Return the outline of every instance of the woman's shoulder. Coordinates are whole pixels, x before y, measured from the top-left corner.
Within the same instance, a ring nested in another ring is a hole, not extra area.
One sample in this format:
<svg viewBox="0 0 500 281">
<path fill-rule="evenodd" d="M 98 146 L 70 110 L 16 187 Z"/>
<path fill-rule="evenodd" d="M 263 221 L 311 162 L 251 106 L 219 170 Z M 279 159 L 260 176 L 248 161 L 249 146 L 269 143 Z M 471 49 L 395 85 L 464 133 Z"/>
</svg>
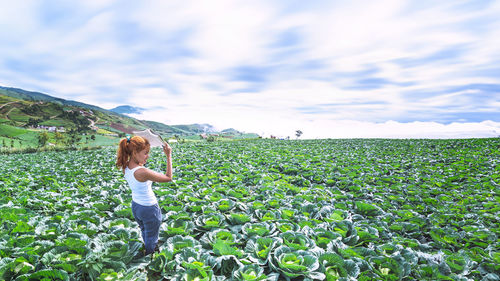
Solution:
<svg viewBox="0 0 500 281">
<path fill-rule="evenodd" d="M 131 170 L 131 171 L 136 179 L 139 181 L 144 182 L 151 179 L 149 179 L 150 177 L 152 172 L 153 171 L 143 166 L 138 166 Z"/>
<path fill-rule="evenodd" d="M 126 169 L 126 170 L 133 171 L 134 171 L 138 170 L 142 168 L 147 169 L 147 168 L 141 165 L 136 166 L 134 167 L 135 166 L 129 167 L 127 164 Z"/>
<path fill-rule="evenodd" d="M 124 174 L 126 175 L 127 174 L 137 175 L 139 173 L 139 174 L 143 171 L 140 170 L 148 169 L 146 167 L 142 166 L 138 166 L 131 168 L 127 166 L 124 170 Z M 137 172 L 140 171 L 141 171 L 141 172 Z"/>
</svg>

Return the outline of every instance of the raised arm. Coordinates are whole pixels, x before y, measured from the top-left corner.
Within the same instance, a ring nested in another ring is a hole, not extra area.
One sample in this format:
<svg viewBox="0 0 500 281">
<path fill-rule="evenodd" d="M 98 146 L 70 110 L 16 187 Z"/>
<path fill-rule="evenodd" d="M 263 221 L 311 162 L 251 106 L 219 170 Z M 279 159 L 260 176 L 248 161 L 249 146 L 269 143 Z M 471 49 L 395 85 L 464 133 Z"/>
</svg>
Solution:
<svg viewBox="0 0 500 281">
<path fill-rule="evenodd" d="M 163 150 L 165 155 L 166 155 L 167 161 L 167 167 L 165 175 L 167 178 L 166 182 L 167 181 L 168 182 L 172 180 L 172 149 L 169 145 L 169 144 L 165 142 L 163 146 Z"/>
<path fill-rule="evenodd" d="M 149 169 L 140 169 L 135 172 L 134 175 L 137 180 L 143 182 L 149 180 L 156 182 L 168 182 L 172 181 L 172 150 L 168 143 L 164 143 L 163 150 L 164 153 L 167 159 L 167 168 L 165 174 L 160 173 L 153 171 Z"/>
</svg>

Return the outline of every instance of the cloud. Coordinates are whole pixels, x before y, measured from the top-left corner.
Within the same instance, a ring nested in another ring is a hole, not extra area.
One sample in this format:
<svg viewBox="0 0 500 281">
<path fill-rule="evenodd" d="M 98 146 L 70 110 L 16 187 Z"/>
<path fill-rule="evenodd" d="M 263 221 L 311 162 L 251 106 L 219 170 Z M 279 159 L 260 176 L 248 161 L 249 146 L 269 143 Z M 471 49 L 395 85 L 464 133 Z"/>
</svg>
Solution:
<svg viewBox="0 0 500 281">
<path fill-rule="evenodd" d="M 197 108 L 202 114 L 206 114 L 206 121 L 210 124 L 217 124 L 216 129 L 221 130 L 227 128 L 237 128 L 242 131 L 257 133 L 264 137 L 277 136 L 281 138 L 295 137 L 295 131 L 301 129 L 304 133 L 302 139 L 327 138 L 427 138 L 433 139 L 452 138 L 467 138 L 500 137 L 500 122 L 487 121 L 477 122 L 455 122 L 448 124 L 444 124 L 436 122 L 409 122 L 405 123 L 393 121 L 387 121 L 382 123 L 363 121 L 327 119 L 322 116 L 312 119 L 303 118 L 296 115 L 289 115 L 285 112 L 271 112 L 250 107 L 246 105 L 232 107 L 228 110 L 217 110 L 213 112 L 208 108 Z M 178 116 L 185 114 L 185 108 L 169 108 L 161 110 L 150 110 L 143 114 L 132 116 L 141 119 L 169 121 L 168 124 L 183 124 L 200 123 L 198 119 L 191 116 L 184 117 Z"/>
<path fill-rule="evenodd" d="M 461 1 L 423 2 L 386 0 L 370 2 L 356 0 L 347 2 L 315 1 L 243 1 L 221 0 L 198 3 L 179 1 L 94 1 L 86 1 L 42 3 L 37 1 L 0 2 L 0 32 L 3 42 L 0 46 L 0 76 L 4 85 L 40 91 L 60 97 L 90 103 L 109 108 L 124 104 L 148 108 L 160 105 L 166 109 L 152 109 L 142 117 L 170 123 L 212 123 L 217 126 L 273 131 L 283 127 L 293 131 L 294 124 L 317 127 L 324 126 L 322 133 L 334 124 L 348 127 L 357 123 L 364 132 L 372 132 L 365 126 L 373 126 L 382 135 L 381 129 L 393 130 L 391 121 L 401 125 L 403 129 L 421 126 L 420 121 L 432 128 L 441 128 L 432 122 L 438 122 L 446 126 L 456 123 L 500 121 L 499 81 L 500 45 L 500 1 Z M 469 132 L 471 128 L 459 128 Z"/>
</svg>

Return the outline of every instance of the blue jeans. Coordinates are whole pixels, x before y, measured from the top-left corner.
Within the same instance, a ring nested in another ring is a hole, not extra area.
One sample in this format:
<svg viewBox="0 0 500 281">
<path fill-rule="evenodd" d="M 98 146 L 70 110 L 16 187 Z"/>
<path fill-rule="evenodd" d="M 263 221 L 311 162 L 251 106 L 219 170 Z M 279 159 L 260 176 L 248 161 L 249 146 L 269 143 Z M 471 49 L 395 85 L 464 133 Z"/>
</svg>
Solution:
<svg viewBox="0 0 500 281">
<path fill-rule="evenodd" d="M 162 218 L 161 211 L 158 204 L 150 206 L 144 206 L 132 201 L 132 209 L 133 215 L 141 230 L 143 240 L 145 245 L 146 255 L 153 253 L 156 246 L 158 242 L 159 230 L 161 224 Z"/>
</svg>

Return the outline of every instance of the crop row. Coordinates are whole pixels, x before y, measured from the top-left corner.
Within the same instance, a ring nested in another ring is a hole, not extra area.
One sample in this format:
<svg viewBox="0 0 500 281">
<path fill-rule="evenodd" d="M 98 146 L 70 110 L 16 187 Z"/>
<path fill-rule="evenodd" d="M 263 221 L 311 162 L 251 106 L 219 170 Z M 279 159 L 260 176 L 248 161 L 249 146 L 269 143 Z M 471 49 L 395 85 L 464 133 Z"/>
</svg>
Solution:
<svg viewBox="0 0 500 281">
<path fill-rule="evenodd" d="M 136 257 L 142 246 L 138 229 L 130 210 L 130 193 L 121 173 L 113 167 L 115 150 L 110 148 L 96 151 L 54 152 L 0 156 L 0 193 L 0 276 L 7 280 L 38 280 L 44 277 L 63 280 L 172 280 L 227 280 L 308 280 L 500 280 L 499 182 L 500 156 L 498 139 L 472 140 L 326 140 L 304 141 L 242 141 L 226 143 L 179 144 L 174 147 L 174 182 L 156 185 L 155 189 L 164 217 L 160 233 L 160 251 L 152 259 Z M 160 171 L 164 165 L 159 151 L 153 151 L 148 166 Z"/>
</svg>

